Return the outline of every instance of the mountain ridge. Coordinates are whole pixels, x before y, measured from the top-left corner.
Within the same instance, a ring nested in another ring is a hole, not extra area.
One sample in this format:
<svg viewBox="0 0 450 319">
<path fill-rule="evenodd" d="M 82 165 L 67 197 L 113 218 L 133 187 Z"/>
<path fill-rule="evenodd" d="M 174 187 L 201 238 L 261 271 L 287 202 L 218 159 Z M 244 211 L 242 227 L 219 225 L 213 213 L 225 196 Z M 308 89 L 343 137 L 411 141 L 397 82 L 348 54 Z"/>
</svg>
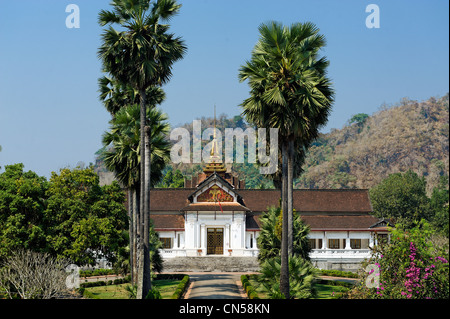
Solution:
<svg viewBox="0 0 450 319">
<path fill-rule="evenodd" d="M 295 181 L 295 188 L 371 188 L 393 173 L 404 172 L 410 169 L 426 179 L 428 193 L 439 183 L 440 176 L 449 174 L 449 93 L 440 98 L 433 98 L 420 102 L 405 98 L 392 107 L 384 107 L 361 122 L 350 124 L 339 130 L 334 130 L 329 133 L 320 135 L 310 148 L 303 166 L 304 172 L 300 178 Z"/>
</svg>

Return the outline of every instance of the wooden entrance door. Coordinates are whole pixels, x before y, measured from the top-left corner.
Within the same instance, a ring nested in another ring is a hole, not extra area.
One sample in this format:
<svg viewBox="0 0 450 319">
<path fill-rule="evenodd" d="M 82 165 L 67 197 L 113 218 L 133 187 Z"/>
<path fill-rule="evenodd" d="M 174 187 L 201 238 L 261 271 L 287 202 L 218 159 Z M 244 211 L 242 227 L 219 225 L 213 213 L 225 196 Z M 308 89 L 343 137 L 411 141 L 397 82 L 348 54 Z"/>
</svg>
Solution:
<svg viewBox="0 0 450 319">
<path fill-rule="evenodd" d="M 213 254 L 218 255 L 222 255 L 223 253 L 223 228 L 208 228 L 207 231 L 207 254 L 209 255 Z"/>
</svg>

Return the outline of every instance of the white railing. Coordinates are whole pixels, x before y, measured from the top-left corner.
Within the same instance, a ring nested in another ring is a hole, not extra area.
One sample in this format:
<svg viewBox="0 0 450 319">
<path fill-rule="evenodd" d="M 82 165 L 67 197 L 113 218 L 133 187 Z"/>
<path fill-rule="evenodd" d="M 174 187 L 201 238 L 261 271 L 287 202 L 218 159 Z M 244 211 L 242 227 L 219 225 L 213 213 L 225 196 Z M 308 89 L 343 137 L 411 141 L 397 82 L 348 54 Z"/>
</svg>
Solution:
<svg viewBox="0 0 450 319">
<path fill-rule="evenodd" d="M 185 249 L 160 249 L 160 252 L 163 258 L 169 258 L 180 257 L 184 257 L 186 256 L 186 252 Z"/>
<path fill-rule="evenodd" d="M 327 248 L 325 249 L 312 249 L 309 255 L 311 259 L 342 259 L 346 258 L 355 259 L 360 259 L 369 258 L 371 255 L 371 249 L 331 249 Z M 185 249 L 160 249 L 160 252 L 163 258 L 186 257 L 187 254 Z M 258 256 L 259 249 L 245 249 L 245 250 L 226 252 L 225 256 Z"/>
<path fill-rule="evenodd" d="M 254 249 L 246 249 L 243 251 L 243 255 L 249 257 L 257 257 L 259 252 L 259 249 L 252 248 Z"/>
<path fill-rule="evenodd" d="M 371 250 L 369 249 L 312 249 L 310 253 L 310 258 L 314 259 L 315 258 L 359 258 L 357 259 L 364 258 L 369 258 L 371 254 Z"/>
</svg>

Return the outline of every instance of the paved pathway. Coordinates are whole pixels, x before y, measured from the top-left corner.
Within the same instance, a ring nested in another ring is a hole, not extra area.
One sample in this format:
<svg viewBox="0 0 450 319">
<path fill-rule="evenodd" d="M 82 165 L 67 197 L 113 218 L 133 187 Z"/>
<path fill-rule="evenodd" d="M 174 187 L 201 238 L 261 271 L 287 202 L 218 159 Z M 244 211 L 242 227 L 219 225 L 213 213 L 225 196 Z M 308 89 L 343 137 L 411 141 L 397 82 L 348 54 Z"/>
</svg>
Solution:
<svg viewBox="0 0 450 319">
<path fill-rule="evenodd" d="M 240 283 L 240 279 L 241 273 L 222 273 L 187 273 L 190 277 L 190 285 L 185 295 L 184 299 L 242 299 L 247 298 Z"/>
</svg>

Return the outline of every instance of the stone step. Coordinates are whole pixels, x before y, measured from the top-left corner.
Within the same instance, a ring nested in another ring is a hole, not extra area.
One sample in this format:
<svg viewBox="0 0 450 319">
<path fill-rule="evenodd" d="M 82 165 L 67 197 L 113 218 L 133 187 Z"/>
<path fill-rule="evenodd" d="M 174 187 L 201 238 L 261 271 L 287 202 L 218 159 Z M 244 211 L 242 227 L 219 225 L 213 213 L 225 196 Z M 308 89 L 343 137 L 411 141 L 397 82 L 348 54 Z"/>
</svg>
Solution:
<svg viewBox="0 0 450 319">
<path fill-rule="evenodd" d="M 259 271 L 259 265 L 256 257 L 241 257 L 219 256 L 203 256 L 199 257 L 177 257 L 164 259 L 164 272 L 254 272 Z"/>
</svg>

